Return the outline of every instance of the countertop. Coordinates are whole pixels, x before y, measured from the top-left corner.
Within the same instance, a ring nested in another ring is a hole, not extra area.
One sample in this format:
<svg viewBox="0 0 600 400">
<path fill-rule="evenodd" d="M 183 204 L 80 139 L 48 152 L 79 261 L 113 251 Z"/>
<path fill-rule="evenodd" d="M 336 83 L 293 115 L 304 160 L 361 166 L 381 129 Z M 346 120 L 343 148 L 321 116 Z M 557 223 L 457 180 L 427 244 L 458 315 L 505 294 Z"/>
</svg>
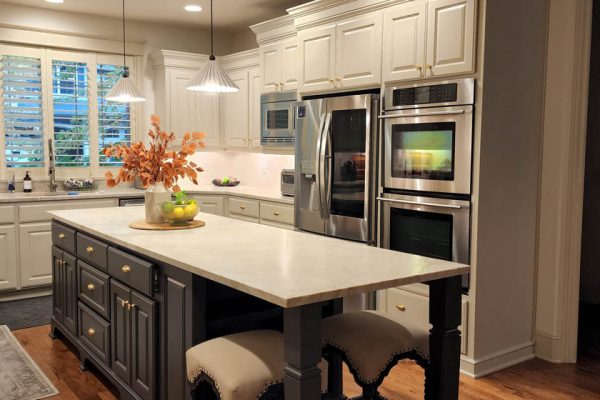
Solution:
<svg viewBox="0 0 600 400">
<path fill-rule="evenodd" d="M 130 222 L 143 219 L 143 209 L 137 207 L 55 211 L 50 212 L 54 219 L 105 240 L 149 257 L 234 288 L 283 307 L 291 307 L 334 299 L 344 296 L 465 274 L 469 272 L 469 266 L 455 263 L 372 247 L 363 244 L 301 232 L 287 230 L 215 215 L 200 213 L 196 218 L 206 222 L 206 226 L 198 229 L 175 231 L 139 231 L 127 227 Z"/>
<path fill-rule="evenodd" d="M 71 200 L 86 199 L 109 198 L 121 198 L 144 197 L 144 190 L 129 188 L 117 188 L 108 188 L 91 192 L 81 192 L 77 195 L 68 195 L 62 191 L 60 194 L 49 194 L 46 192 L 39 192 L 25 193 L 21 192 L 13 193 L 0 193 L 0 203 L 4 203 L 48 201 Z M 230 195 L 247 197 L 265 201 L 273 201 L 290 204 L 294 203 L 293 197 L 282 196 L 279 190 L 274 190 L 260 187 L 246 186 L 242 184 L 235 187 L 217 187 L 211 184 L 210 186 L 206 185 L 190 190 L 186 190 L 186 193 L 200 195 Z"/>
</svg>

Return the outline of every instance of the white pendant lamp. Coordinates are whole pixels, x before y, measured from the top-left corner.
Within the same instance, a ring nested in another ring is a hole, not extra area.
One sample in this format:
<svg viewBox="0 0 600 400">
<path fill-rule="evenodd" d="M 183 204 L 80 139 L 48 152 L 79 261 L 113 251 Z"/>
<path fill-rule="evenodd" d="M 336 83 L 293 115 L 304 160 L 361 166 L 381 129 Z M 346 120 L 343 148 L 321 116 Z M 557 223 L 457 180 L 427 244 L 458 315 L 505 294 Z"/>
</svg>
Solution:
<svg viewBox="0 0 600 400">
<path fill-rule="evenodd" d="M 187 86 L 187 90 L 210 93 L 227 93 L 238 92 L 239 88 L 231 79 L 217 62 L 216 62 L 214 54 L 214 32 L 213 9 L 213 0 L 211 0 L 211 54 L 209 60 L 195 76 L 190 82 L 189 86 Z"/>
<path fill-rule="evenodd" d="M 141 92 L 135 85 L 129 76 L 129 69 L 126 65 L 126 56 L 125 25 L 125 0 L 121 3 L 123 4 L 123 73 L 122 77 L 112 88 L 105 98 L 108 101 L 124 103 L 139 102 L 146 101 L 146 99 Z"/>
</svg>

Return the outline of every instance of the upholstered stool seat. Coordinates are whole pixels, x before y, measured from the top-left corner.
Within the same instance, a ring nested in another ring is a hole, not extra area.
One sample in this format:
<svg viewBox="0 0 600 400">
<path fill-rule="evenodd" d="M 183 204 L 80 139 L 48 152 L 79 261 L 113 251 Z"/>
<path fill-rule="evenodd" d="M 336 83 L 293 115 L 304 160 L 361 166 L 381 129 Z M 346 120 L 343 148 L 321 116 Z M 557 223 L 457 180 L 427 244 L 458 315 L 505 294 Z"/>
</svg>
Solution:
<svg viewBox="0 0 600 400">
<path fill-rule="evenodd" d="M 336 315 L 322 320 L 322 339 L 324 356 L 327 360 L 333 355 L 339 355 L 345 361 L 353 375 L 355 380 L 363 389 L 363 399 L 383 399 L 377 390 L 393 366 L 402 359 L 414 359 L 421 367 L 426 367 L 427 361 L 428 348 L 423 348 L 428 341 L 428 337 L 425 333 L 415 329 L 410 329 L 378 313 L 369 311 L 362 311 Z"/>
<path fill-rule="evenodd" d="M 186 354 L 187 370 L 187 377 L 195 390 L 203 382 L 208 383 L 220 400 L 252 400 L 283 399 L 284 363 L 284 343 L 282 333 L 270 330 L 258 330 L 239 333 L 213 339 L 199 344 L 188 350 Z M 326 374 L 321 375 L 325 377 L 322 387 L 326 387 Z M 323 370 L 327 367 L 322 363 L 318 366 Z"/>
</svg>

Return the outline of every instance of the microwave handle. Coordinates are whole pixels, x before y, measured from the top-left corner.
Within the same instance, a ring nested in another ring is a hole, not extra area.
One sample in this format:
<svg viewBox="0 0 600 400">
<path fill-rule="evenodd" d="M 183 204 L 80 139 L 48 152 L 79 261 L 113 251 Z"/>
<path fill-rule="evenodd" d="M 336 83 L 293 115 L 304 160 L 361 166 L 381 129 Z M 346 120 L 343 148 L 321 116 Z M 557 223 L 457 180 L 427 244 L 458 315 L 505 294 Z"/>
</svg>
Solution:
<svg viewBox="0 0 600 400">
<path fill-rule="evenodd" d="M 460 209 L 463 207 L 459 205 L 442 204 L 423 202 L 404 200 L 394 199 L 379 197 L 377 199 L 378 201 L 403 204 L 416 205 L 435 207 L 442 208 Z"/>
<path fill-rule="evenodd" d="M 436 116 L 449 115 L 456 115 L 465 114 L 465 110 L 463 108 L 462 110 L 444 111 L 433 111 L 421 113 L 407 114 L 394 114 L 380 115 L 378 119 L 402 118 L 413 117 Z"/>
</svg>

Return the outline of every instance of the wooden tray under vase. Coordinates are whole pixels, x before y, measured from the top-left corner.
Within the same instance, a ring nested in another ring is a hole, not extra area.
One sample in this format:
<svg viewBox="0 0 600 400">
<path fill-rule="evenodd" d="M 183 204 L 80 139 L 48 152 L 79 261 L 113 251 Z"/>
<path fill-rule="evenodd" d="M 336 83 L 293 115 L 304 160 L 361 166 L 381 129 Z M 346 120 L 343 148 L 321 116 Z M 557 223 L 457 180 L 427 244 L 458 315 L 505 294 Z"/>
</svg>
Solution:
<svg viewBox="0 0 600 400">
<path fill-rule="evenodd" d="M 144 220 L 140 220 L 130 223 L 129 226 L 130 228 L 140 230 L 154 230 L 158 231 L 181 230 L 192 229 L 199 228 L 205 226 L 205 222 L 200 220 L 196 220 L 190 221 L 189 225 L 170 225 L 170 223 L 166 223 L 152 224 L 148 223 Z"/>
</svg>

